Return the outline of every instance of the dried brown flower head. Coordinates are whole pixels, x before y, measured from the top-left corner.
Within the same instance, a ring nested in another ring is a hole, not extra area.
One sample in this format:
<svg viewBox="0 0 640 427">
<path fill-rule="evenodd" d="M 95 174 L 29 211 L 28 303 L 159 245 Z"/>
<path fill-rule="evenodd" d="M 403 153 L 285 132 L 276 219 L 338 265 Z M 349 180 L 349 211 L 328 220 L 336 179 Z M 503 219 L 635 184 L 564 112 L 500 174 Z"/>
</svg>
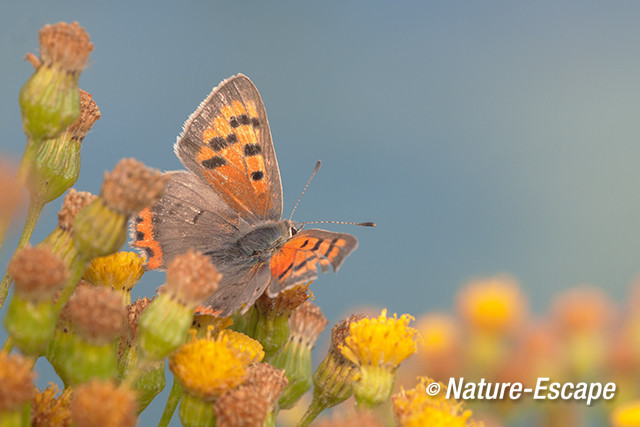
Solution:
<svg viewBox="0 0 640 427">
<path fill-rule="evenodd" d="M 255 393 L 260 395 L 265 398 L 270 407 L 274 406 L 279 396 L 289 383 L 284 370 L 277 369 L 267 363 L 259 363 L 248 368 L 246 377 L 242 385 L 253 388 Z"/>
<path fill-rule="evenodd" d="M 97 196 L 94 195 L 88 192 L 81 191 L 77 191 L 71 187 L 64 199 L 62 207 L 58 215 L 59 227 L 65 231 L 72 232 L 74 220 L 79 211 L 92 202 Z"/>
<path fill-rule="evenodd" d="M 42 300 L 51 297 L 60 285 L 61 286 L 68 277 L 68 271 L 63 261 L 46 246 L 38 246 L 34 247 L 27 247 L 20 250 L 15 254 L 9 264 L 8 269 L 9 273 L 14 279 L 16 287 L 16 292 L 28 298 L 36 300 Z"/>
<path fill-rule="evenodd" d="M 328 322 L 326 318 L 319 307 L 310 301 L 306 301 L 293 312 L 289 320 L 290 328 L 290 335 L 292 339 L 297 339 L 304 343 L 311 348 L 314 346 L 317 339 L 326 326 Z"/>
<path fill-rule="evenodd" d="M 122 302 L 122 297 L 112 290 L 107 288 L 100 288 L 88 286 L 78 286 L 67 304 L 68 309 L 67 314 L 75 329 L 86 339 L 93 341 L 102 343 L 111 341 L 114 338 L 122 331 L 125 309 Z"/>
<path fill-rule="evenodd" d="M 344 364 L 352 364 L 342 353 L 340 349 L 345 342 L 346 338 L 349 336 L 350 324 L 365 318 L 365 316 L 361 314 L 355 315 L 355 314 L 346 319 L 345 319 L 337 323 L 332 329 L 332 334 L 329 352 L 335 359 L 337 363 Z"/>
<path fill-rule="evenodd" d="M 210 258 L 198 252 L 190 251 L 186 253 L 178 256 L 167 265 L 167 283 L 162 291 L 190 304 L 197 304 L 214 293 L 217 289 L 221 276 L 211 262 Z"/>
<path fill-rule="evenodd" d="M 97 120 L 101 119 L 101 114 L 97 105 L 93 99 L 91 94 L 81 89 L 78 89 L 80 97 L 80 113 L 77 119 L 67 128 L 66 132 L 71 135 L 71 138 L 77 140 L 82 141 Z"/>
<path fill-rule="evenodd" d="M 89 55 L 94 47 L 90 41 L 88 33 L 76 22 L 69 24 L 62 22 L 51 25 L 47 25 L 39 31 L 40 47 L 40 65 L 46 66 L 72 73 L 80 73 L 85 66 Z"/>
<path fill-rule="evenodd" d="M 267 313 L 273 316 L 288 316 L 299 306 L 310 298 L 309 289 L 310 282 L 303 285 L 299 285 L 281 292 L 276 298 L 272 298 L 268 297 L 266 292 L 261 295 L 256 301 L 256 307 L 263 313 Z"/>
<path fill-rule="evenodd" d="M 47 427 L 51 426 L 62 427 L 66 427 L 71 425 L 71 413 L 69 408 L 71 395 L 71 389 L 67 388 L 58 396 L 59 390 L 56 384 L 50 382 L 45 390 L 39 391 L 35 395 L 32 406 L 31 425 L 37 427 Z"/>
<path fill-rule="evenodd" d="M 71 414 L 74 425 L 81 427 L 101 426 L 106 427 L 119 427 L 134 426 L 136 421 L 136 407 L 135 392 L 123 386 L 117 387 L 111 382 L 103 382 L 95 380 L 89 383 L 83 384 L 75 388 L 71 404 Z"/>
<path fill-rule="evenodd" d="M 253 427 L 263 425 L 267 415 L 270 406 L 265 398 L 256 393 L 254 387 L 242 386 L 222 395 L 214 404 L 214 410 L 216 417 L 216 427 Z"/>
<path fill-rule="evenodd" d="M 112 172 L 106 172 L 101 192 L 106 204 L 117 212 L 130 216 L 151 205 L 161 196 L 169 175 L 164 175 L 159 171 L 148 168 L 142 163 L 132 158 L 121 159 Z"/>
<path fill-rule="evenodd" d="M 29 360 L 17 354 L 10 355 L 3 351 L 0 354 L 0 412 L 15 410 L 32 399 L 35 391 L 33 383 L 35 374 L 32 370 L 32 362 Z"/>
</svg>

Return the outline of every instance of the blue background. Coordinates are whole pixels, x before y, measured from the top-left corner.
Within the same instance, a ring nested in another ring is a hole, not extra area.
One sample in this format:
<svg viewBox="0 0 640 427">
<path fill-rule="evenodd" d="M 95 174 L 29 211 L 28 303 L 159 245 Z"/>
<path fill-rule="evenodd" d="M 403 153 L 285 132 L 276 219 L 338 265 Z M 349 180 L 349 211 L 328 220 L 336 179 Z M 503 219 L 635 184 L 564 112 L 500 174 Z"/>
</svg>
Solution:
<svg viewBox="0 0 640 427">
<path fill-rule="evenodd" d="M 335 225 L 327 228 L 354 233 L 361 244 L 337 275 L 324 275 L 312 285 L 317 302 L 332 323 L 361 306 L 387 307 L 391 312 L 419 314 L 426 311 L 450 309 L 455 293 L 468 279 L 508 272 L 519 279 L 535 310 L 542 310 L 557 291 L 583 282 L 598 285 L 620 300 L 639 270 L 640 237 L 640 121 L 638 115 L 640 104 L 640 2 L 597 2 L 584 0 L 561 2 L 380 2 L 329 1 L 321 2 L 155 2 L 5 1 L 0 14 L 0 153 L 20 158 L 24 145 L 17 95 L 32 70 L 22 59 L 26 52 L 38 53 L 37 31 L 46 23 L 77 20 L 90 33 L 95 49 L 79 84 L 93 95 L 103 115 L 83 144 L 83 168 L 76 188 L 98 193 L 103 176 L 121 157 L 134 157 L 164 171 L 182 168 L 171 148 L 184 120 L 219 81 L 239 72 L 247 74 L 260 90 L 267 108 L 284 188 L 286 217 L 318 158 L 324 164 L 296 212 L 295 220 L 377 221 L 377 229 Z M 47 207 L 31 241 L 38 242 L 55 226 L 59 200 Z M 135 295 L 150 295 L 163 280 L 163 273 L 146 274 Z M 165 400 L 162 396 L 142 422 L 154 423 Z M 2 257 L 3 267 L 8 257 L 6 248 Z"/>
</svg>

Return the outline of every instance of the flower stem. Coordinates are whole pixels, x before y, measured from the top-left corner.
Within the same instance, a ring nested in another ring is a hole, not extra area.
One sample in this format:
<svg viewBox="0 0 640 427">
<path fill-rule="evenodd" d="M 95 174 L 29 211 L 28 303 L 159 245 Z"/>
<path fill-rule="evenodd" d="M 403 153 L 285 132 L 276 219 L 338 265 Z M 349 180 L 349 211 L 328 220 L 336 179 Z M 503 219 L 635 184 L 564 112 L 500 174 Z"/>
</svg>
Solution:
<svg viewBox="0 0 640 427">
<path fill-rule="evenodd" d="M 26 246 L 30 239 L 45 203 L 43 198 L 32 194 L 29 205 L 26 221 L 20 238 L 16 247 L 16 252 L 25 246 Z M 0 308 L 2 307 L 6 299 L 10 285 L 11 285 L 13 278 L 6 272 L 0 284 Z"/>
<path fill-rule="evenodd" d="M 312 401 L 303 417 L 299 422 L 297 426 L 300 427 L 305 427 L 309 425 L 325 408 L 320 402 L 320 400 L 314 398 Z"/>
<path fill-rule="evenodd" d="M 160 420 L 157 427 L 167 427 L 173 416 L 180 400 L 182 395 L 182 387 L 180 383 L 174 378 L 172 387 L 170 391 L 164 411 Z"/>
</svg>

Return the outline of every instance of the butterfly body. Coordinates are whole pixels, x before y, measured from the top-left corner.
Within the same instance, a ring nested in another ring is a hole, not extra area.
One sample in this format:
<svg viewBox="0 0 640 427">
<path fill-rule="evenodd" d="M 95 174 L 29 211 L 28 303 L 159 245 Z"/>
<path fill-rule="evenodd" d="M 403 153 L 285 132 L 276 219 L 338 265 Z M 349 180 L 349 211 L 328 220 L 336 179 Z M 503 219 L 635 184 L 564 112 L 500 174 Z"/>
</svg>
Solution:
<svg viewBox="0 0 640 427">
<path fill-rule="evenodd" d="M 352 235 L 316 229 L 299 231 L 291 221 L 282 218 L 282 190 L 279 171 L 264 106 L 256 88 L 245 75 L 237 75 L 222 82 L 203 102 L 185 123 L 184 129 L 175 146 L 176 154 L 188 171 L 167 172 L 170 176 L 164 195 L 157 203 L 140 212 L 132 227 L 132 245 L 139 248 L 148 258 L 148 268 L 163 268 L 176 256 L 193 249 L 208 255 L 223 277 L 218 290 L 205 303 L 219 314 L 225 316 L 248 307 L 264 292 L 273 297 L 283 290 L 316 278 L 318 268 L 325 273 L 331 267 L 336 271 L 346 256 L 357 247 L 357 240 Z"/>
</svg>

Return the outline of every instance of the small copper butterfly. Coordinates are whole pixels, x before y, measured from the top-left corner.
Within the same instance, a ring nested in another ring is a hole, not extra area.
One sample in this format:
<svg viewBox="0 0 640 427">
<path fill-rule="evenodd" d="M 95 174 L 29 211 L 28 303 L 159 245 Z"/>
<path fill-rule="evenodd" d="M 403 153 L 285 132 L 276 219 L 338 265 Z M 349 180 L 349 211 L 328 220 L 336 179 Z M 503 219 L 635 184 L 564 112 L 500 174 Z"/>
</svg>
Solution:
<svg viewBox="0 0 640 427">
<path fill-rule="evenodd" d="M 331 265 L 336 272 L 346 257 L 357 248 L 357 240 L 353 235 L 316 229 L 305 230 L 290 220 L 282 219 L 282 189 L 280 175 L 264 105 L 256 88 L 248 77 L 240 74 L 225 80 L 215 88 L 187 120 L 174 148 L 176 154 L 187 170 L 167 172 L 170 176 L 164 195 L 158 202 L 140 212 L 132 225 L 132 244 L 148 257 L 148 269 L 161 268 L 178 255 L 194 249 L 208 255 L 223 277 L 219 289 L 204 304 L 223 317 L 242 309 L 248 309 L 265 290 L 268 296 L 275 297 L 283 290 L 316 278 L 318 268 L 326 273 Z"/>
</svg>

